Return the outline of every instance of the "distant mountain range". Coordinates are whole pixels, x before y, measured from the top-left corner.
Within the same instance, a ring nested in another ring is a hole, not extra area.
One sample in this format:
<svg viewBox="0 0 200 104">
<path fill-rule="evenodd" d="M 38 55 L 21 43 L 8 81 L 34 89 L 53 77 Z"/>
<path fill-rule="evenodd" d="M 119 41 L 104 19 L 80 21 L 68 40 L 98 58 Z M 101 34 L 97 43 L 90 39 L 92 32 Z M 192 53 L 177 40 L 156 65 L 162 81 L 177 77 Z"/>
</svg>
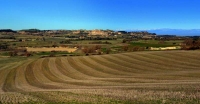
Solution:
<svg viewBox="0 0 200 104">
<path fill-rule="evenodd" d="M 142 30 L 132 30 L 135 31 L 147 31 L 151 33 L 156 33 L 158 35 L 170 35 L 185 36 L 200 36 L 200 29 L 171 29 L 165 28 L 167 29 L 163 28 L 165 29 L 156 29 Z"/>
</svg>

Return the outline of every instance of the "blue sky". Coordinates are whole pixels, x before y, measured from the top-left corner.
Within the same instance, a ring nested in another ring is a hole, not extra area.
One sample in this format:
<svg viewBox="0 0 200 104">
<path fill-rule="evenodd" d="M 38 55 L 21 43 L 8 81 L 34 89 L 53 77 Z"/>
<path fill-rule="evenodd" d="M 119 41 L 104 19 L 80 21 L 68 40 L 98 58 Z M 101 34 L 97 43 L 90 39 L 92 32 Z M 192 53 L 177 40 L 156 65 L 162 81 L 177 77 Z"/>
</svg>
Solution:
<svg viewBox="0 0 200 104">
<path fill-rule="evenodd" d="M 0 29 L 12 29 L 16 30 L 23 29 L 35 28 L 40 29 L 106 29 L 119 30 L 150 29 L 164 28 L 179 29 L 200 29 L 200 0 L 0 0 Z"/>
</svg>

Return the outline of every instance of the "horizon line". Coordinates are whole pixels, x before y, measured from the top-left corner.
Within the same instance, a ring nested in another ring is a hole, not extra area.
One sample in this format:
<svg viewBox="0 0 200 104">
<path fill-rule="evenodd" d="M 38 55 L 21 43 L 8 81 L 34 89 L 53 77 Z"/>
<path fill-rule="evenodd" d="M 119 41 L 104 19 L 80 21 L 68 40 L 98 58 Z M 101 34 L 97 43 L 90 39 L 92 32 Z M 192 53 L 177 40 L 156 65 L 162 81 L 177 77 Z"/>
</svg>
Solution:
<svg viewBox="0 0 200 104">
<path fill-rule="evenodd" d="M 200 30 L 200 29 L 196 28 L 190 29 L 182 29 L 178 28 L 180 29 L 176 28 L 159 28 L 145 29 L 99 29 L 101 28 L 97 29 L 99 28 L 95 29 L 46 29 L 32 28 L 22 29 L 18 29 L 4 28 L 5 29 L 0 29 L 0 30 L 4 30 L 9 29 L 17 31 L 20 30 L 36 29 L 41 30 L 109 30 L 122 31 L 122 30 L 125 31 L 132 31 L 141 30 L 139 31 L 144 30 L 168 30 L 166 29 L 171 30 Z"/>
</svg>

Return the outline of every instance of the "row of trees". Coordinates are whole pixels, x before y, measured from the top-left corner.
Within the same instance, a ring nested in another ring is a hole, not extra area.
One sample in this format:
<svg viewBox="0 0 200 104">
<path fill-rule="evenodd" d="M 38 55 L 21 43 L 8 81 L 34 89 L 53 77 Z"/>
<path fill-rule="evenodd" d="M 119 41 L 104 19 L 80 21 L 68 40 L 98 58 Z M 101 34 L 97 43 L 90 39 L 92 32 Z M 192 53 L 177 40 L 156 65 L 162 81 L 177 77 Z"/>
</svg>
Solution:
<svg viewBox="0 0 200 104">
<path fill-rule="evenodd" d="M 96 53 L 101 54 L 101 45 L 97 45 L 89 47 L 87 46 L 82 49 L 82 53 L 83 52 L 87 55 L 89 55 L 89 53 Z"/>
<path fill-rule="evenodd" d="M 101 45 L 97 45 L 93 46 L 90 47 L 86 46 L 87 47 L 82 48 L 82 52 L 86 54 L 86 55 L 93 54 L 98 54 L 99 55 L 103 53 L 104 52 L 106 54 L 108 54 L 112 51 L 111 48 L 107 47 L 109 48 L 102 48 Z M 145 47 L 133 46 L 129 45 L 125 45 L 118 48 L 114 50 L 116 51 L 119 52 L 124 52 L 139 51 L 144 51 L 145 49 Z"/>
<path fill-rule="evenodd" d="M 12 57 L 15 56 L 25 56 L 28 57 L 33 55 L 31 53 L 26 50 L 28 49 L 14 49 L 7 54 L 10 54 L 8 55 Z"/>
</svg>

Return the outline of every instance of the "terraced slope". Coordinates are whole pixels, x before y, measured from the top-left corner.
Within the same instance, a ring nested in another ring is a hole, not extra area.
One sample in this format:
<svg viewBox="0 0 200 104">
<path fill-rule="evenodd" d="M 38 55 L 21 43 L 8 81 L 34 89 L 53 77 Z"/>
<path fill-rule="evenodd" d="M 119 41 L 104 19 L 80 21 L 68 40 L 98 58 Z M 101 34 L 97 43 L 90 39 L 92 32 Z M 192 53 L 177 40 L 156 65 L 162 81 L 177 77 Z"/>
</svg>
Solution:
<svg viewBox="0 0 200 104">
<path fill-rule="evenodd" d="M 184 101 L 199 101 L 200 95 L 198 91 L 200 90 L 200 51 L 157 51 L 155 52 L 139 52 L 116 54 L 109 55 L 91 56 L 65 57 L 42 58 L 40 59 L 26 61 L 5 65 L 0 68 L 0 103 L 14 103 L 18 102 L 20 103 L 32 101 L 35 102 L 80 102 L 95 102 L 110 103 L 108 102 L 121 103 L 139 101 L 150 101 L 148 100 L 163 101 L 163 99 L 169 99 L 165 101 L 172 99 L 182 99 L 183 95 L 187 99 Z M 76 98 L 80 96 L 80 99 Z"/>
</svg>

